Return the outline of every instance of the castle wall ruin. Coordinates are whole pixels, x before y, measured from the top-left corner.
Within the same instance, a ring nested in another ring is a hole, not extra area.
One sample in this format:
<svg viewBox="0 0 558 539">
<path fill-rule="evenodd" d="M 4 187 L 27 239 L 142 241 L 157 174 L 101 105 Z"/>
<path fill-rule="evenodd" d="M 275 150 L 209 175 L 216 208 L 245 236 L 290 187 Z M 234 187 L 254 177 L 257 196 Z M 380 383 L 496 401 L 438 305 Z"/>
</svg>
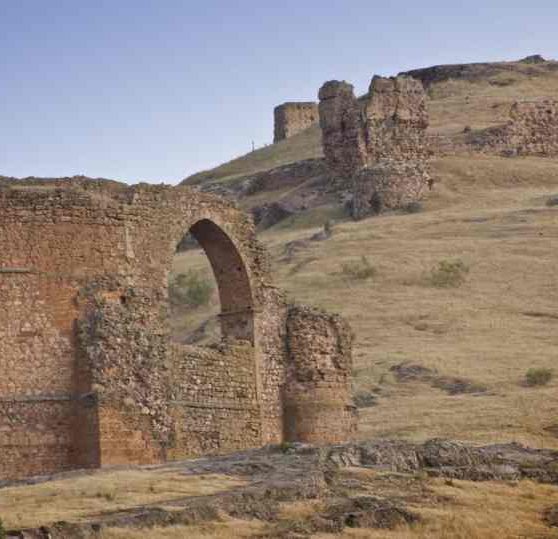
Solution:
<svg viewBox="0 0 558 539">
<path fill-rule="evenodd" d="M 428 124 L 425 93 L 420 81 L 408 77 L 386 78 L 375 76 L 371 82 L 368 94 L 360 99 L 355 98 L 353 86 L 343 81 L 329 81 L 322 86 L 319 93 L 320 103 L 319 107 L 323 146 L 326 162 L 333 176 L 339 180 L 352 183 L 353 191 L 353 216 L 358 219 L 385 209 L 394 209 L 402 207 L 421 198 L 429 185 L 428 164 L 429 153 L 426 135 Z"/>
<path fill-rule="evenodd" d="M 318 105 L 313 102 L 288 102 L 278 106 L 274 110 L 274 143 L 287 139 L 313 125 L 317 124 L 319 120 Z"/>
<path fill-rule="evenodd" d="M 511 106 L 509 121 L 503 126 L 488 129 L 472 143 L 485 153 L 496 153 L 508 156 L 527 156 L 554 157 L 558 156 L 558 101 L 547 100 L 536 102 L 516 102 Z"/>
<path fill-rule="evenodd" d="M 0 453 L 0 481 L 77 468 L 136 463 L 148 463 L 230 451 L 293 439 L 318 442 L 350 438 L 356 425 L 350 390 L 350 345 L 339 318 L 310 309 L 304 317 L 294 315 L 299 309 L 287 304 L 283 293 L 272 284 L 268 256 L 256 239 L 252 220 L 228 201 L 182 187 L 139 185 L 131 187 L 111 182 L 71 179 L 48 181 L 12 181 L 0 186 Z M 210 260 L 219 288 L 223 342 L 209 348 L 186 346 L 171 341 L 167 281 L 177 244 L 188 230 L 194 235 Z M 323 347 L 310 347 L 304 356 L 304 367 L 289 339 L 294 335 L 312 331 L 321 327 Z M 327 386 L 329 405 L 323 417 L 316 408 L 307 416 L 291 388 L 305 382 L 306 397 L 324 400 Z M 322 380 L 311 369 L 320 370 L 324 360 L 329 362 L 329 378 Z M 307 381 L 302 370 L 318 378 Z"/>
</svg>

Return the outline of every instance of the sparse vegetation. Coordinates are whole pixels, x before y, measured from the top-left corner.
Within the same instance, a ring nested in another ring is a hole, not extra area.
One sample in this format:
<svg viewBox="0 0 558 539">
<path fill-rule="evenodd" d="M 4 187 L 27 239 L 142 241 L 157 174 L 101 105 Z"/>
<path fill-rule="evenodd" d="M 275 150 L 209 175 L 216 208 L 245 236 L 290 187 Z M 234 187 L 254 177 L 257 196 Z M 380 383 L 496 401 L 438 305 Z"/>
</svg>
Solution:
<svg viewBox="0 0 558 539">
<path fill-rule="evenodd" d="M 469 271 L 469 267 L 461 260 L 446 260 L 440 261 L 436 267 L 432 269 L 429 277 L 429 281 L 432 286 L 448 288 L 449 287 L 458 287 L 464 282 Z"/>
<path fill-rule="evenodd" d="M 354 261 L 343 263 L 341 267 L 341 274 L 346 278 L 352 280 L 366 280 L 375 276 L 377 272 L 376 268 L 371 264 L 367 257 L 363 255 L 358 261 Z"/>
<path fill-rule="evenodd" d="M 554 195 L 554 196 L 549 197 L 546 202 L 546 204 L 549 208 L 550 207 L 558 206 L 558 195 Z"/>
<path fill-rule="evenodd" d="M 169 294 L 171 302 L 176 305 L 186 305 L 192 307 L 200 307 L 208 304 L 214 289 L 213 283 L 207 278 L 194 270 L 190 270 L 185 273 L 180 273 L 174 276 L 171 281 L 169 287 Z"/>
<path fill-rule="evenodd" d="M 97 492 L 96 497 L 101 498 L 109 502 L 111 502 L 115 501 L 116 497 L 116 495 L 115 491 L 109 490 L 103 490 L 105 491 L 101 491 Z"/>
<path fill-rule="evenodd" d="M 551 380 L 553 376 L 552 370 L 547 368 L 530 368 L 525 375 L 525 384 L 529 386 L 540 386 L 547 385 Z"/>
<path fill-rule="evenodd" d="M 369 408 L 377 405 L 377 396 L 371 392 L 362 390 L 355 393 L 354 398 L 354 403 L 357 408 Z"/>
<path fill-rule="evenodd" d="M 423 211 L 423 204 L 418 201 L 414 201 L 409 203 L 403 207 L 403 212 L 408 214 L 412 214 L 419 213 Z"/>
<path fill-rule="evenodd" d="M 283 441 L 279 446 L 280 451 L 285 454 L 289 453 L 293 448 L 293 442 Z"/>
<path fill-rule="evenodd" d="M 2 519 L 0 517 L 0 539 L 6 539 L 7 535 L 6 529 L 4 527 Z"/>
<path fill-rule="evenodd" d="M 145 469 L 135 469 L 88 475 L 36 484 L 10 487 L 0 489 L 0 513 L 3 519 L 3 526 L 7 529 L 14 529 L 38 526 L 57 521 L 67 521 L 78 522 L 110 511 L 160 503 L 190 496 L 203 496 L 225 491 L 245 484 L 245 480 L 232 476 L 209 474 L 190 476 L 184 475 L 178 471 L 161 471 Z"/>
</svg>

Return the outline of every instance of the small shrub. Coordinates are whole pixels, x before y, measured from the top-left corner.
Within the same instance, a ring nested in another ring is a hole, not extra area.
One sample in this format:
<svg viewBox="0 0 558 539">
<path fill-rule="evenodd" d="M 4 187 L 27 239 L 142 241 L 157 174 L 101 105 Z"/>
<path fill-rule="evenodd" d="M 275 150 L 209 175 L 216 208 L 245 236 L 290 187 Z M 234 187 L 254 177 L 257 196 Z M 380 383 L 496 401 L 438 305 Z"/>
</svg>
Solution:
<svg viewBox="0 0 558 539">
<path fill-rule="evenodd" d="M 402 209 L 405 213 L 409 214 L 413 214 L 422 212 L 423 210 L 423 205 L 418 201 L 414 201 L 405 205 Z"/>
<path fill-rule="evenodd" d="M 363 255 L 359 261 L 350 262 L 342 264 L 341 271 L 342 275 L 348 278 L 355 280 L 366 280 L 376 275 L 376 268 L 373 267 L 369 261 L 366 256 Z"/>
<path fill-rule="evenodd" d="M 282 453 L 287 454 L 292 452 L 294 448 L 294 444 L 292 442 L 284 441 L 279 445 L 279 449 Z"/>
<path fill-rule="evenodd" d="M 197 307 L 208 304 L 214 289 L 212 282 L 205 277 L 194 271 L 187 271 L 189 272 L 177 274 L 172 280 L 169 287 L 169 291 L 170 299 L 173 304 L 183 304 L 193 307 Z"/>
<path fill-rule="evenodd" d="M 525 384 L 529 386 L 540 386 L 548 384 L 552 378 L 553 374 L 551 369 L 545 368 L 531 368 L 526 372 L 525 379 Z"/>
<path fill-rule="evenodd" d="M 431 270 L 429 282 L 434 286 L 439 287 L 459 287 L 465 280 L 466 276 L 469 272 L 469 268 L 463 261 L 458 259 L 453 261 L 449 260 L 444 260 L 438 263 L 436 267 Z"/>
<path fill-rule="evenodd" d="M 546 202 L 546 204 L 549 208 L 550 207 L 558 206 L 558 195 L 554 195 L 554 196 L 549 197 Z"/>
<path fill-rule="evenodd" d="M 0 539 L 6 539 L 7 537 L 7 532 L 3 524 L 3 522 L 1 518 L 0 519 Z"/>
<path fill-rule="evenodd" d="M 353 399 L 356 407 L 359 408 L 369 408 L 377 405 L 378 404 L 377 400 L 377 396 L 370 392 L 366 391 L 359 391 L 354 395 Z"/>
<path fill-rule="evenodd" d="M 109 502 L 115 501 L 116 495 L 113 491 L 109 491 L 107 490 L 105 491 L 101 491 L 96 493 L 96 497 L 98 498 L 102 498 Z"/>
</svg>

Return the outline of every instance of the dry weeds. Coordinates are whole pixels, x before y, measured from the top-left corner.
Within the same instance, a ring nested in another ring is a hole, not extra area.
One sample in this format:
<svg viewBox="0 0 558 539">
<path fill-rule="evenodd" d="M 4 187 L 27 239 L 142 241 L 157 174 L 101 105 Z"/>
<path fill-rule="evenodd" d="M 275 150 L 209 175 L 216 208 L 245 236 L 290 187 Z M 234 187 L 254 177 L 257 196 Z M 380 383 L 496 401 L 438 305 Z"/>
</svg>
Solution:
<svg viewBox="0 0 558 539">
<path fill-rule="evenodd" d="M 32 527 L 63 520 L 77 522 L 90 520 L 107 511 L 117 511 L 156 503 L 167 502 L 189 496 L 207 495 L 226 490 L 244 484 L 242 480 L 231 477 L 218 475 L 186 476 L 171 470 L 158 470 L 145 468 L 127 471 L 106 472 L 31 485 L 0 489 L 0 514 L 6 528 Z"/>
</svg>

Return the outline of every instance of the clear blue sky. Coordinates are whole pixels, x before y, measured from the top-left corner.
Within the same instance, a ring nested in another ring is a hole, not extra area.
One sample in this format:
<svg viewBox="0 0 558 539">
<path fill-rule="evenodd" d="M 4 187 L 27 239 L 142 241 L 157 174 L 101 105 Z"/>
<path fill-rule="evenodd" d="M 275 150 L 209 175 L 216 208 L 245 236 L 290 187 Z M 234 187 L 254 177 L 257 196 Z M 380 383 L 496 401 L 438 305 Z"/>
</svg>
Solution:
<svg viewBox="0 0 558 539">
<path fill-rule="evenodd" d="M 272 140 L 272 107 L 287 100 L 314 100 L 321 83 L 332 78 L 349 80 L 363 93 L 373 73 L 389 75 L 408 69 L 444 63 L 515 59 L 536 53 L 558 59 L 558 1 L 472 0 L 465 2 L 442 0 L 402 0 L 395 2 L 364 0 L 283 0 L 275 2 L 246 0 L 0 0 L 0 174 L 18 176 L 61 176 L 79 174 L 125 180 L 175 183 L 188 175 L 249 151 L 253 139 L 258 147 Z"/>
</svg>

